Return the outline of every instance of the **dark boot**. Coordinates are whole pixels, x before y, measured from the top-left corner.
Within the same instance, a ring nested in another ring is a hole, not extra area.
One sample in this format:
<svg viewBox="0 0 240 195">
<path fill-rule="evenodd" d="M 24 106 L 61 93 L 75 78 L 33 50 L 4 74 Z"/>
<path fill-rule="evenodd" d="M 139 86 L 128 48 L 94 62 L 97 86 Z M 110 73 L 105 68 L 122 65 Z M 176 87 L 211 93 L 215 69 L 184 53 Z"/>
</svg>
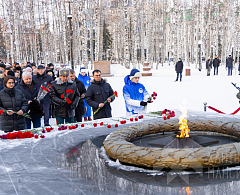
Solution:
<svg viewBox="0 0 240 195">
<path fill-rule="evenodd" d="M 92 121 L 91 117 L 88 117 L 88 121 Z"/>
<path fill-rule="evenodd" d="M 84 121 L 87 121 L 87 117 L 84 117 Z"/>
</svg>

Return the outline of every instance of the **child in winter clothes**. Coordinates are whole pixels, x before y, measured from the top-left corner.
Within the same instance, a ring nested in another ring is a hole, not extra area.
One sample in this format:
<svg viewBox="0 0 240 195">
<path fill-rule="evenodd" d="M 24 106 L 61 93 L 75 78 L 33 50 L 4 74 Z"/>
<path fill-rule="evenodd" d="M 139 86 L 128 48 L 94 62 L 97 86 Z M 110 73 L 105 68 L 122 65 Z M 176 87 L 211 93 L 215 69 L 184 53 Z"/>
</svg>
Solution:
<svg viewBox="0 0 240 195">
<path fill-rule="evenodd" d="M 145 109 L 144 108 L 147 104 L 148 99 L 150 96 L 146 89 L 145 88 L 140 82 L 139 84 L 140 72 L 138 69 L 132 69 L 130 75 L 127 75 L 124 79 L 125 85 L 123 88 L 123 96 L 125 100 L 126 110 L 126 114 L 129 115 L 136 114 L 145 113 Z"/>
</svg>

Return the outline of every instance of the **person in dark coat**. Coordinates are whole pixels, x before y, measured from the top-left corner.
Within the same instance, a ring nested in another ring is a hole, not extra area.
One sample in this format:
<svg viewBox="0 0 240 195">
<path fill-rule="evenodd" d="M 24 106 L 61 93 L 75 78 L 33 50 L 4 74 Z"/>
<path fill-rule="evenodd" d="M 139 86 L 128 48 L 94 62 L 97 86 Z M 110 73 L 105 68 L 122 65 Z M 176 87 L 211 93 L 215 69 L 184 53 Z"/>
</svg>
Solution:
<svg viewBox="0 0 240 195">
<path fill-rule="evenodd" d="M 234 61 L 232 57 L 231 56 L 230 54 L 228 59 L 227 57 L 226 64 L 226 68 L 228 68 L 228 75 L 226 76 L 232 76 L 233 60 Z"/>
<path fill-rule="evenodd" d="M 45 73 L 45 67 L 43 65 L 39 65 L 38 68 L 38 74 L 33 76 L 33 80 L 39 84 L 41 87 L 42 83 L 44 86 L 47 86 L 47 84 L 50 84 L 53 80 L 51 76 Z M 51 100 L 49 94 L 47 94 L 44 98 L 42 102 L 43 102 L 42 107 L 43 107 L 44 115 L 44 126 L 49 126 L 49 113 Z"/>
<path fill-rule="evenodd" d="M 41 119 L 43 115 L 42 106 L 41 108 L 40 102 L 37 101 L 36 98 L 38 94 L 40 86 L 39 84 L 32 80 L 32 74 L 29 72 L 25 72 L 27 71 L 23 72 L 22 79 L 19 84 L 16 88 L 22 91 L 26 98 L 28 102 L 29 108 L 28 106 L 28 111 L 30 111 L 29 116 L 30 114 L 31 119 L 27 118 L 26 119 L 26 129 L 31 129 L 31 121 L 33 124 L 33 128 L 36 128 L 41 127 Z"/>
<path fill-rule="evenodd" d="M 15 78 L 11 76 L 6 76 L 4 79 L 4 89 L 0 91 L 0 110 L 2 110 L 5 112 L 1 114 L 0 118 L 1 130 L 5 131 L 6 132 L 10 132 L 14 130 L 16 130 L 16 131 L 25 129 L 25 117 L 20 115 L 27 112 L 28 105 L 27 101 L 23 93 L 19 90 L 14 87 L 15 85 Z"/>
<path fill-rule="evenodd" d="M 4 77 L 4 73 L 1 69 L 0 72 L 0 91 L 4 89 L 3 83 L 4 79 L 5 75 Z"/>
<path fill-rule="evenodd" d="M 175 70 L 177 74 L 177 78 L 176 78 L 175 82 L 178 81 L 178 80 L 180 74 L 180 83 L 182 80 L 182 75 L 183 67 L 183 63 L 180 57 L 177 63 L 176 62 Z"/>
<path fill-rule="evenodd" d="M 97 107 L 101 108 L 94 116 L 93 114 L 94 119 L 96 119 L 107 118 L 112 117 L 111 110 L 110 102 L 114 101 L 115 98 L 114 97 L 110 99 L 109 97 L 113 95 L 114 91 L 113 90 L 109 83 L 108 83 L 104 80 L 101 77 L 101 71 L 99 70 L 94 70 L 93 73 L 93 80 L 91 80 L 91 85 L 88 87 L 85 98 L 88 105 L 92 107 L 93 111 L 93 113 L 99 108 Z M 104 106 L 104 102 L 107 100 L 108 101 Z"/>
<path fill-rule="evenodd" d="M 218 68 L 220 64 L 220 60 L 219 60 L 217 55 L 216 55 L 214 60 L 213 60 L 214 74 L 214 75 L 218 75 Z"/>
<path fill-rule="evenodd" d="M 72 123 L 74 122 L 75 110 L 78 104 L 79 98 L 80 100 L 80 95 L 77 88 L 76 83 L 74 82 L 68 77 L 70 72 L 68 69 L 62 68 L 59 72 L 60 78 L 57 78 L 52 84 L 50 90 L 50 94 L 51 100 L 55 103 L 56 115 L 57 124 L 64 124 L 64 120 L 67 123 Z M 74 93 L 70 93 L 69 92 L 68 97 L 66 91 L 70 89 L 74 91 Z M 67 97 L 71 102 L 67 102 L 67 101 L 63 99 Z M 63 95 L 65 97 L 60 97 Z"/>
<path fill-rule="evenodd" d="M 207 76 L 210 76 L 210 74 L 212 66 L 212 61 L 209 56 L 208 59 L 206 62 Z"/>
<path fill-rule="evenodd" d="M 84 85 L 80 80 L 79 81 L 75 75 L 75 71 L 71 69 L 70 72 L 69 78 L 73 81 L 76 82 L 77 87 L 80 94 L 80 98 L 81 97 L 78 103 L 78 105 L 75 110 L 75 120 L 73 121 L 78 122 L 82 122 L 82 117 L 85 113 L 85 109 L 83 100 L 85 97 L 86 90 Z"/>
</svg>

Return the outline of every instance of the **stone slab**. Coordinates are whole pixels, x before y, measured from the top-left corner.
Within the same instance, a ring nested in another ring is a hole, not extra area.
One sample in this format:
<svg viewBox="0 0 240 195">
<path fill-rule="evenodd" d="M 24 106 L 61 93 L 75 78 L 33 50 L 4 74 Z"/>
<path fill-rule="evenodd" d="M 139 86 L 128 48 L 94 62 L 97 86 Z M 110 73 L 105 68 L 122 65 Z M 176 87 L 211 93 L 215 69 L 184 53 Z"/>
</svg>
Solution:
<svg viewBox="0 0 240 195">
<path fill-rule="evenodd" d="M 100 72 L 103 74 L 110 74 L 110 61 L 97 61 L 95 62 L 94 63 L 94 69 L 98 69 L 102 71 Z"/>
</svg>

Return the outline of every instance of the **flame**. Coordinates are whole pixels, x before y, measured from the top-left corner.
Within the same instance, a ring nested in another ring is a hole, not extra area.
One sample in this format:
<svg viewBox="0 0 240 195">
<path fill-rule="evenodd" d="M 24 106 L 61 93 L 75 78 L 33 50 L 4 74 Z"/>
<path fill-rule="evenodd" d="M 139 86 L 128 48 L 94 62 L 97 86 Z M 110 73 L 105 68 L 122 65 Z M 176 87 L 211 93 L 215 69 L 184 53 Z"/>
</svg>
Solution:
<svg viewBox="0 0 240 195">
<path fill-rule="evenodd" d="M 188 128 L 187 121 L 187 111 L 184 107 L 182 110 L 181 108 L 182 115 L 177 119 L 179 119 L 179 123 L 180 125 L 179 130 L 181 131 L 181 135 L 180 136 L 178 135 L 176 136 L 182 138 L 189 137 L 189 133 L 187 133 L 191 130 Z"/>
<path fill-rule="evenodd" d="M 191 191 L 189 186 L 188 187 L 186 187 L 186 190 L 185 187 L 182 188 L 182 190 L 185 190 L 184 192 L 186 191 L 187 195 L 190 195 L 193 192 Z M 181 193 L 182 191 L 180 190 L 179 192 Z M 184 194 L 185 194 L 185 193 Z"/>
</svg>

